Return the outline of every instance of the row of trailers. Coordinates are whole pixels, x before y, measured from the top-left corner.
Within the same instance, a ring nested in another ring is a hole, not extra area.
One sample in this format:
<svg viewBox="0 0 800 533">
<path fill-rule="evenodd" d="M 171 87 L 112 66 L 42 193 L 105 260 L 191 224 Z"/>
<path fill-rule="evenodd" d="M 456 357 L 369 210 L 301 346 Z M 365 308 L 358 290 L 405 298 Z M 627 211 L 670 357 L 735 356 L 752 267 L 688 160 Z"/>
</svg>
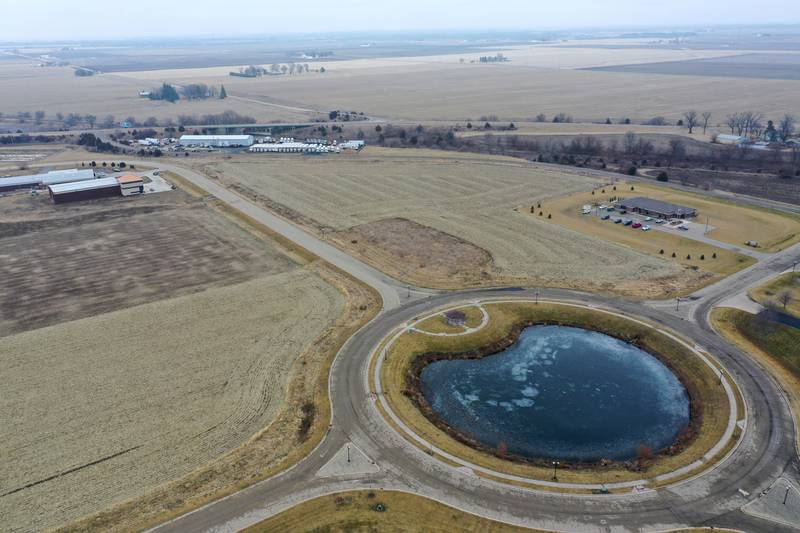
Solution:
<svg viewBox="0 0 800 533">
<path fill-rule="evenodd" d="M 46 188 L 53 202 L 59 203 L 111 196 L 129 196 L 144 193 L 144 182 L 142 177 L 131 175 L 126 175 L 114 177 L 97 176 L 94 169 L 70 169 L 30 175 L 0 178 L 0 192 L 25 189 L 33 191 Z"/>
</svg>

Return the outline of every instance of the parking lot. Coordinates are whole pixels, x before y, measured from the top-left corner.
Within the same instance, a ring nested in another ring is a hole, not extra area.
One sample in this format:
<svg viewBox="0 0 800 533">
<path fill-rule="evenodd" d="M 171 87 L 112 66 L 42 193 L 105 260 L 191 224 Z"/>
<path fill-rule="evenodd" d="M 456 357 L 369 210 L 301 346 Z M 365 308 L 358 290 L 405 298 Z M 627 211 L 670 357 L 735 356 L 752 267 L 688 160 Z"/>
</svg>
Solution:
<svg viewBox="0 0 800 533">
<path fill-rule="evenodd" d="M 651 231 L 659 231 L 684 237 L 706 244 L 749 256 L 759 260 L 764 258 L 768 255 L 753 247 L 732 245 L 709 237 L 708 234 L 716 228 L 706 222 L 701 215 L 692 219 L 678 219 L 668 220 L 650 217 L 636 213 L 608 209 L 612 205 L 601 205 L 587 213 L 585 207 L 583 211 L 583 217 L 595 217 L 598 222 L 607 223 L 620 226 L 620 230 L 632 230 L 647 233 Z"/>
</svg>

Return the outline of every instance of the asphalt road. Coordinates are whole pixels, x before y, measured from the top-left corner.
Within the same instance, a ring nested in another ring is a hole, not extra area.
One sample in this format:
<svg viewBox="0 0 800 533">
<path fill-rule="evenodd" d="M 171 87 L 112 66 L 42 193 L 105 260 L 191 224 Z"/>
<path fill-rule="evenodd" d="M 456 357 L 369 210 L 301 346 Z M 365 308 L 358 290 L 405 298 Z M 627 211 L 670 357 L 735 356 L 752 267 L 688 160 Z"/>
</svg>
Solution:
<svg viewBox="0 0 800 533">
<path fill-rule="evenodd" d="M 286 472 L 156 528 L 160 532 L 183 531 L 235 531 L 312 497 L 355 488 L 389 488 L 413 492 L 486 517 L 520 525 L 565 531 L 658 530 L 684 526 L 708 525 L 733 527 L 751 532 L 790 531 L 788 527 L 742 513 L 739 508 L 756 498 L 780 476 L 800 482 L 793 420 L 787 403 L 776 384 L 751 358 L 716 335 L 708 325 L 707 316 L 713 304 L 789 267 L 799 256 L 798 246 L 700 291 L 676 312 L 668 305 L 656 302 L 645 303 L 556 289 L 540 290 L 541 297 L 579 301 L 643 317 L 687 336 L 721 360 L 739 383 L 748 404 L 747 428 L 742 443 L 727 461 L 699 477 L 662 490 L 621 496 L 580 496 L 542 492 L 496 483 L 444 464 L 411 445 L 388 426 L 376 408 L 366 379 L 369 356 L 376 345 L 398 325 L 440 306 L 484 298 L 534 297 L 533 291 L 507 289 L 437 293 L 420 289 L 410 291 L 402 284 L 195 172 L 159 162 L 161 167 L 177 173 L 378 290 L 384 300 L 383 312 L 348 341 L 337 357 L 330 374 L 330 394 L 333 407 L 332 424 L 328 435 L 313 453 Z M 377 472 L 348 471 L 348 463 L 338 464 L 347 445 L 375 462 Z M 327 464 L 325 471 L 339 471 L 339 476 L 322 477 L 317 473 Z"/>
</svg>

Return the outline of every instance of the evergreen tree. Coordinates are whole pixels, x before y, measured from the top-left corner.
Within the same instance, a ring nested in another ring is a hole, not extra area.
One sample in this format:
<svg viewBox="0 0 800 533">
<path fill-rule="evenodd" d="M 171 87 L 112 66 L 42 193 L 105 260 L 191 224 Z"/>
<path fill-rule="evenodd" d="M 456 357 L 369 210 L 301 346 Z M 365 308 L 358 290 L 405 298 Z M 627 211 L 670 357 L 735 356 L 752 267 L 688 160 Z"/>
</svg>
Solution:
<svg viewBox="0 0 800 533">
<path fill-rule="evenodd" d="M 219 99 L 226 99 L 227 97 L 227 93 L 224 87 L 224 85 L 221 85 L 221 86 L 219 94 Z"/>
</svg>

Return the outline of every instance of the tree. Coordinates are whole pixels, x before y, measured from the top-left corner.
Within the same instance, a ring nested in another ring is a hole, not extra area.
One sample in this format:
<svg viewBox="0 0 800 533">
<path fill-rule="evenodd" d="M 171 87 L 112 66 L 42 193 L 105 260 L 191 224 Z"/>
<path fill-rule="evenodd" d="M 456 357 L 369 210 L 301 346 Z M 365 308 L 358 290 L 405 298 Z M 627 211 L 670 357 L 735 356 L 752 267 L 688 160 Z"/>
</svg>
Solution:
<svg viewBox="0 0 800 533">
<path fill-rule="evenodd" d="M 227 97 L 227 93 L 224 87 L 224 85 L 221 85 L 219 95 L 219 99 L 226 99 Z"/>
<path fill-rule="evenodd" d="M 726 116 L 725 124 L 730 128 L 732 134 L 734 134 L 737 126 L 740 120 L 738 113 L 734 113 Z"/>
<path fill-rule="evenodd" d="M 108 115 L 103 119 L 102 124 L 102 126 L 107 129 L 113 128 L 116 122 L 115 119 L 116 118 L 112 115 Z"/>
<path fill-rule="evenodd" d="M 685 125 L 688 129 L 688 133 L 692 134 L 693 130 L 698 124 L 698 116 L 696 111 L 692 110 L 684 113 Z"/>
<path fill-rule="evenodd" d="M 96 116 L 91 114 L 87 114 L 85 117 L 86 122 L 88 123 L 91 129 L 95 128 L 94 127 L 97 122 L 97 118 Z"/>
<path fill-rule="evenodd" d="M 36 111 L 34 115 L 35 119 L 35 123 L 38 125 L 42 124 L 43 121 L 45 117 L 45 112 L 43 111 Z"/>
<path fill-rule="evenodd" d="M 712 113 L 707 111 L 702 113 L 703 123 L 703 134 L 706 134 L 708 124 L 712 115 Z"/>
<path fill-rule="evenodd" d="M 764 138 L 769 142 L 774 142 L 778 139 L 779 135 L 778 131 L 775 127 L 773 120 L 768 120 L 767 126 L 764 134 Z"/>
<path fill-rule="evenodd" d="M 793 115 L 787 114 L 779 121 L 778 130 L 780 138 L 784 143 L 793 135 L 795 126 L 795 119 Z"/>
<path fill-rule="evenodd" d="M 672 166 L 674 162 L 682 160 L 686 154 L 685 143 L 682 139 L 676 138 L 672 138 L 669 142 L 670 151 L 669 154 L 669 161 L 668 166 Z"/>
<path fill-rule="evenodd" d="M 382 131 L 382 126 L 379 124 L 375 126 L 375 130 L 378 134 L 379 133 Z"/>
<path fill-rule="evenodd" d="M 787 307 L 793 300 L 793 296 L 792 292 L 787 290 L 780 293 L 778 297 L 779 302 L 782 304 L 784 311 Z"/>
<path fill-rule="evenodd" d="M 324 74 L 326 71 L 325 67 L 320 67 L 319 72 L 322 74 Z"/>
</svg>

